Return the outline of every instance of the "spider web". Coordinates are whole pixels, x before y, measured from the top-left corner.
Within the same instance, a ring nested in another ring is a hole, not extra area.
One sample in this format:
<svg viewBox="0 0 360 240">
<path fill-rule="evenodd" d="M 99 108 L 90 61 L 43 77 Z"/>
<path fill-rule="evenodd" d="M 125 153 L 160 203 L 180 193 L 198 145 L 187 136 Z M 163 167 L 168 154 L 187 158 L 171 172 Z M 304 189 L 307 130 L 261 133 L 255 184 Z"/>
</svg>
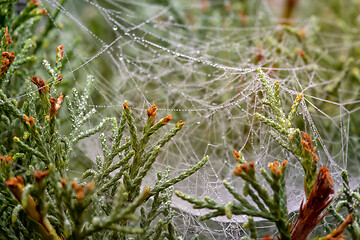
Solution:
<svg viewBox="0 0 360 240">
<path fill-rule="evenodd" d="M 158 108 L 158 119 L 172 113 L 174 121 L 169 123 L 168 129 L 180 120 L 187 122 L 182 131 L 163 149 L 162 154 L 154 165 L 152 174 L 171 165 L 171 174 L 176 175 L 188 169 L 202 159 L 203 155 L 209 155 L 209 162 L 197 173 L 174 188 L 200 198 L 208 195 L 220 204 L 234 200 L 221 183 L 226 179 L 241 192 L 241 181 L 232 174 L 236 164 L 232 154 L 232 149 L 240 150 L 248 162 L 255 161 L 257 168 L 264 167 L 271 161 L 289 159 L 287 178 L 288 207 L 291 212 L 297 210 L 304 197 L 302 167 L 291 154 L 281 148 L 269 134 L 269 128 L 254 118 L 254 113 L 258 112 L 271 117 L 271 111 L 260 103 L 265 94 L 256 73 L 257 67 L 262 67 L 272 81 L 279 80 L 281 89 L 281 97 L 285 111 L 289 111 L 292 102 L 300 92 L 304 95 L 295 123 L 296 127 L 310 134 L 316 147 L 320 165 L 324 164 L 330 169 L 337 190 L 341 182 L 340 175 L 342 169 L 347 169 L 352 176 L 351 183 L 357 182 L 359 173 L 359 132 L 356 128 L 360 111 L 359 82 L 350 82 L 348 68 L 328 68 L 330 60 L 341 62 L 341 57 L 347 57 L 353 49 L 360 46 L 360 38 L 354 34 L 325 31 L 334 27 L 327 19 L 305 17 L 295 21 L 296 30 L 305 29 L 307 40 L 300 40 L 281 26 L 276 9 L 270 8 L 278 1 L 253 1 L 247 10 L 250 14 L 245 19 L 238 15 L 229 1 L 170 1 L 165 4 L 159 4 L 154 1 L 96 0 L 69 1 L 62 7 L 57 0 L 42 0 L 43 4 L 53 10 L 60 9 L 60 17 L 56 22 L 64 25 L 57 29 L 57 45 L 64 44 L 68 60 L 63 81 L 80 87 L 84 84 L 80 81 L 89 73 L 95 76 L 93 92 L 88 108 L 97 110 L 99 120 L 105 116 L 119 116 L 122 111 L 122 103 L 127 99 L 140 124 L 144 122 L 147 109 L 154 100 Z M 172 204 L 177 211 L 176 221 L 178 230 L 187 240 L 197 233 L 209 239 L 235 239 L 247 235 L 239 223 L 246 221 L 244 216 L 235 216 L 230 220 L 220 217 L 204 222 L 198 221 L 197 216 L 208 211 L 195 210 L 185 202 L 175 197 Z M 91 141 L 97 141 L 93 137 L 81 146 L 91 160 L 100 152 Z M 298 54 L 300 48 L 304 49 L 310 61 Z M 265 233 L 273 225 L 263 224 Z M 82 41 L 77 45 L 73 44 L 79 36 Z M 152 185 L 153 180 L 149 178 L 146 184 Z M 326 26 L 320 32 L 319 25 Z"/>
</svg>

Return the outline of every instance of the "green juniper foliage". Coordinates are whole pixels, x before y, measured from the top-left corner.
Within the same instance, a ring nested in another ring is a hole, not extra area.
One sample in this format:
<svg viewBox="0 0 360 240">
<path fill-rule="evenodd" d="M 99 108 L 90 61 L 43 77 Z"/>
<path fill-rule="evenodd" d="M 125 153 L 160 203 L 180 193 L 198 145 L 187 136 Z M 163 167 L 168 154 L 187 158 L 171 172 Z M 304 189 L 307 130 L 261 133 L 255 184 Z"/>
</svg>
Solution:
<svg viewBox="0 0 360 240">
<path fill-rule="evenodd" d="M 173 191 L 173 185 L 192 175 L 207 162 L 207 157 L 187 171 L 173 178 L 169 176 L 170 168 L 157 173 L 157 180 L 153 186 L 143 186 L 143 180 L 156 160 L 163 146 L 181 130 L 185 123 L 180 121 L 167 133 L 153 144 L 149 144 L 151 136 L 172 119 L 171 114 L 156 122 L 156 112 L 157 108 L 154 104 L 148 111 L 148 118 L 141 132 L 137 130 L 133 114 L 128 103 L 124 102 L 124 109 L 119 121 L 115 118 L 105 118 L 90 130 L 84 127 L 95 113 L 95 109 L 88 111 L 86 107 L 94 77 L 88 76 L 87 85 L 81 93 L 74 88 L 70 97 L 64 95 L 60 92 L 63 79 L 62 71 L 63 65 L 63 46 L 58 46 L 54 67 L 46 60 L 41 61 L 48 74 L 46 81 L 36 76 L 32 76 L 30 71 L 21 65 L 39 60 L 29 54 L 36 49 L 31 33 L 31 28 L 39 14 L 45 12 L 38 9 L 38 3 L 32 0 L 18 16 L 12 14 L 13 2 L 0 3 L 7 6 L 1 10 L 2 27 L 1 34 L 2 66 L 1 70 L 0 107 L 1 118 L 0 125 L 1 138 L 0 177 L 0 239 L 86 239 L 90 237 L 94 239 L 127 239 L 131 236 L 136 239 L 175 239 L 176 233 L 171 221 L 175 211 L 170 208 Z M 83 181 L 69 179 L 69 163 L 76 144 L 83 139 L 100 132 L 103 155 L 96 157 L 96 163 L 92 169 L 88 169 L 83 175 Z M 59 112 L 64 111 L 65 103 L 71 123 L 71 132 L 66 135 L 62 134 L 59 119 Z M 16 83 L 24 95 L 18 103 L 13 100 L 17 95 L 11 92 Z M 111 128 L 111 137 L 106 135 L 104 130 Z"/>
</svg>

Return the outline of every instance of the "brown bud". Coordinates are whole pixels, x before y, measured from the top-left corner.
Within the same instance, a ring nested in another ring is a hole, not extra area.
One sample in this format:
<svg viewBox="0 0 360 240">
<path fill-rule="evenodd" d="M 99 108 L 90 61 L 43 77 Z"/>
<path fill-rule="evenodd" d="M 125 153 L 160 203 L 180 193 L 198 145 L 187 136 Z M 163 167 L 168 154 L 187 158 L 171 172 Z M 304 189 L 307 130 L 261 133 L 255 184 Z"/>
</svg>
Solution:
<svg viewBox="0 0 360 240">
<path fill-rule="evenodd" d="M 66 185 L 67 180 L 64 178 L 63 179 L 62 178 L 60 182 L 64 188 L 65 184 Z"/>
<path fill-rule="evenodd" d="M 297 52 L 302 59 L 305 60 L 307 59 L 305 52 L 303 49 L 298 49 Z"/>
<path fill-rule="evenodd" d="M 306 29 L 305 28 L 301 28 L 298 32 L 298 36 L 301 38 L 305 37 L 306 33 Z"/>
<path fill-rule="evenodd" d="M 281 167 L 284 165 L 279 165 L 281 164 L 277 161 L 275 161 L 273 162 L 268 164 L 268 166 L 273 174 L 277 175 L 278 176 L 282 174 Z"/>
<path fill-rule="evenodd" d="M 172 115 L 171 114 L 167 116 L 160 121 L 162 121 L 166 124 L 170 121 L 172 120 Z"/>
<path fill-rule="evenodd" d="M 36 85 L 37 85 L 39 93 L 42 94 L 46 93 L 47 91 L 48 93 L 49 87 L 47 84 L 46 85 L 43 79 L 36 76 L 33 76 L 31 79 L 32 82 Z"/>
<path fill-rule="evenodd" d="M 63 52 L 64 46 L 63 45 L 59 45 L 57 48 L 57 54 L 60 60 L 63 60 Z"/>
<path fill-rule="evenodd" d="M 35 4 L 37 8 L 38 7 L 41 5 L 38 3 L 38 0 L 30 0 L 29 4 Z"/>
<path fill-rule="evenodd" d="M 233 149 L 234 157 L 236 160 L 237 161 L 239 161 L 240 155 L 235 149 Z"/>
<path fill-rule="evenodd" d="M 77 184 L 75 180 L 71 183 L 72 188 L 74 189 L 76 193 L 76 197 L 79 201 L 83 200 L 87 192 L 91 192 L 94 188 L 95 187 L 95 183 L 94 180 L 93 180 L 84 186 Z"/>
<path fill-rule="evenodd" d="M 238 164 L 234 172 L 234 176 L 235 175 L 239 176 L 242 172 L 247 173 L 254 171 L 254 167 L 255 163 L 253 162 L 250 163 Z"/>
<path fill-rule="evenodd" d="M 264 52 L 262 46 L 259 44 L 258 46 L 257 44 L 255 58 L 255 62 L 257 63 L 263 60 L 264 58 Z"/>
<path fill-rule="evenodd" d="M 243 26 L 247 24 L 247 18 L 244 12 L 242 11 L 238 11 L 237 14 Z"/>
<path fill-rule="evenodd" d="M 50 172 L 51 171 L 47 170 L 43 172 L 42 172 L 39 170 L 35 170 L 34 173 L 34 177 L 36 182 L 40 182 L 41 180 L 45 178 L 45 176 L 47 176 Z"/>
<path fill-rule="evenodd" d="M 45 8 L 40 10 L 42 15 L 48 15 L 48 12 Z"/>
<path fill-rule="evenodd" d="M 57 79 L 60 83 L 61 82 L 63 78 L 63 76 L 64 75 L 60 74 Z"/>
<path fill-rule="evenodd" d="M 0 69 L 0 73 L 6 72 L 9 68 L 12 62 L 14 61 L 15 57 L 13 50 L 11 53 L 6 52 L 2 52 L 2 58 L 3 56 L 2 65 Z"/>
<path fill-rule="evenodd" d="M 8 44 L 11 44 L 13 42 L 10 38 L 10 34 L 8 32 L 8 27 L 6 27 L 5 30 L 5 37 Z"/>
<path fill-rule="evenodd" d="M 61 106 L 62 101 L 63 103 L 64 94 L 63 96 L 61 92 L 59 98 L 55 98 L 51 97 L 50 102 L 49 118 L 51 119 L 55 116 L 56 116 L 57 113 Z"/>
<path fill-rule="evenodd" d="M 307 133 L 303 132 L 302 135 L 302 139 L 301 141 L 304 151 L 308 153 L 313 154 L 313 159 L 315 163 L 316 164 L 318 160 L 318 156 L 315 153 L 316 147 L 312 147 L 312 141 L 310 137 Z"/>
<path fill-rule="evenodd" d="M 0 156 L 0 164 L 5 161 L 5 164 L 10 164 L 12 161 L 12 156 L 8 156 L 6 155 L 4 156 Z"/>
<path fill-rule="evenodd" d="M 34 118 L 32 117 L 28 118 L 30 117 L 27 117 L 24 113 L 23 117 L 26 123 L 30 124 L 32 126 L 34 123 Z"/>
<path fill-rule="evenodd" d="M 206 13 L 207 11 L 208 13 L 209 7 L 209 0 L 201 0 L 201 3 L 202 7 L 201 8 L 202 12 Z"/>
<path fill-rule="evenodd" d="M 11 177 L 6 181 L 5 180 L 5 184 L 13 194 L 18 201 L 20 202 L 21 200 L 21 196 L 23 192 L 24 187 L 24 183 L 22 178 L 19 176 L 15 177 L 17 178 Z"/>
<path fill-rule="evenodd" d="M 24 208 L 29 218 L 38 223 L 41 225 L 44 225 L 44 217 L 39 211 L 38 205 L 36 203 L 33 198 L 29 195 L 27 197 L 27 204 Z M 6 182 L 5 180 L 5 184 L 9 189 L 18 201 L 21 203 L 21 200 L 24 188 L 24 184 L 23 179 L 19 176 L 15 177 L 17 178 L 10 177 Z"/>
<path fill-rule="evenodd" d="M 156 117 L 157 107 L 154 103 L 153 101 L 152 106 L 152 107 L 147 109 L 147 112 L 148 118 L 152 118 L 152 124 L 150 125 L 154 125 L 156 120 Z"/>
</svg>

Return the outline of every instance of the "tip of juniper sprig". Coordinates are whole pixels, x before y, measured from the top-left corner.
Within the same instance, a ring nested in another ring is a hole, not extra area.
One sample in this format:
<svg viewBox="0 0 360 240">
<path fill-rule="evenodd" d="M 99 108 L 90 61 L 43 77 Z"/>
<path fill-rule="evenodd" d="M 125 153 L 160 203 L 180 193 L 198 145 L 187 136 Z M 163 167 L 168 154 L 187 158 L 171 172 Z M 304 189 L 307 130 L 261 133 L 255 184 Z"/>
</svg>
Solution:
<svg viewBox="0 0 360 240">
<path fill-rule="evenodd" d="M 274 176 L 279 176 L 283 174 L 284 173 L 283 171 L 285 168 L 287 164 L 287 163 L 286 159 L 281 165 L 279 161 L 275 161 L 268 164 L 268 166 L 270 169 L 272 174 L 276 175 Z"/>
<path fill-rule="evenodd" d="M 282 165 L 282 168 L 286 167 L 288 162 L 287 160 L 284 160 L 281 165 Z"/>
<path fill-rule="evenodd" d="M 152 107 L 147 109 L 147 112 L 148 118 L 152 118 L 151 126 L 153 126 L 154 125 L 156 120 L 156 116 L 157 108 L 158 108 L 154 103 L 153 101 L 152 106 Z"/>
<path fill-rule="evenodd" d="M 65 186 L 67 182 L 66 178 L 62 178 L 60 182 L 63 187 Z"/>
<path fill-rule="evenodd" d="M 36 76 L 32 76 L 34 77 L 31 77 L 31 81 L 36 85 L 37 85 L 39 93 L 42 94 L 47 93 L 49 90 L 49 86 L 45 83 L 43 79 Z"/>
<path fill-rule="evenodd" d="M 11 163 L 12 161 L 12 156 L 8 156 L 6 155 L 4 156 L 0 156 L 0 163 L 1 165 L 4 161 L 6 163 L 4 164 L 8 164 L 7 165 Z"/>
<path fill-rule="evenodd" d="M 280 173 L 278 174 L 281 174 L 281 170 L 278 168 L 280 165 L 281 164 L 277 161 L 272 162 L 268 163 L 268 166 L 272 172 L 277 173 L 278 173 L 278 170 L 280 170 Z"/>
<path fill-rule="evenodd" d="M 73 182 L 72 180 L 71 186 L 74 190 L 76 193 L 76 197 L 78 200 L 82 200 L 84 197 L 83 190 L 85 188 L 81 185 L 77 184 L 76 180 L 74 180 Z"/>
<path fill-rule="evenodd" d="M 11 53 L 7 52 L 2 52 L 2 56 L 4 59 L 2 61 L 2 65 L 0 69 L 0 73 L 6 72 L 9 68 L 15 58 L 14 52 L 12 51 Z"/>
<path fill-rule="evenodd" d="M 6 52 L 2 52 L 2 57 L 8 59 L 10 61 L 10 65 L 12 63 L 15 58 L 14 51 L 10 52 L 12 53 Z"/>
<path fill-rule="evenodd" d="M 40 5 L 38 2 L 38 0 L 30 0 L 29 4 L 33 4 L 37 6 L 35 7 L 39 7 Z"/>
<path fill-rule="evenodd" d="M 60 83 L 61 82 L 63 78 L 63 75 L 61 74 L 60 73 L 57 79 Z"/>
<path fill-rule="evenodd" d="M 234 158 L 235 158 L 237 162 L 239 162 L 240 154 L 234 149 L 233 148 Z"/>
<path fill-rule="evenodd" d="M 307 61 L 308 59 L 307 55 L 303 49 L 299 49 L 298 48 L 297 53 L 304 61 Z"/>
<path fill-rule="evenodd" d="M 164 124 L 166 124 L 170 121 L 172 120 L 172 115 L 171 114 L 165 117 L 161 120 Z"/>
<path fill-rule="evenodd" d="M 303 94 L 301 93 L 299 93 L 296 98 L 293 105 L 292 106 L 291 108 L 292 110 L 295 106 L 297 108 L 298 105 L 296 104 L 301 101 L 303 97 Z"/>
<path fill-rule="evenodd" d="M 257 44 L 255 58 L 256 63 L 258 63 L 264 59 L 263 47 L 259 44 L 258 46 Z"/>
<path fill-rule="evenodd" d="M 178 120 L 178 124 L 177 122 L 176 127 L 181 127 L 185 125 L 185 121 L 184 123 L 181 119 L 179 122 Z"/>
<path fill-rule="evenodd" d="M 316 148 L 317 147 L 312 147 L 312 141 L 309 135 L 305 132 L 302 133 L 302 138 L 301 143 L 303 147 L 304 151 L 310 154 L 313 154 L 313 159 L 315 163 L 316 164 L 318 160 L 318 156 L 315 154 Z"/>
<path fill-rule="evenodd" d="M 71 184 L 71 186 L 74 190 L 76 194 L 76 198 L 80 201 L 81 201 L 85 198 L 86 194 L 90 192 L 94 189 L 95 185 L 95 181 L 93 180 L 85 185 L 85 187 L 79 184 L 74 180 Z"/>
<path fill-rule="evenodd" d="M 18 183 L 19 184 L 23 184 L 24 182 L 21 176 L 16 176 L 16 178 L 12 177 L 11 177 L 6 181 L 5 182 L 7 186 L 12 186 L 16 187 Z"/>
<path fill-rule="evenodd" d="M 43 172 L 39 170 L 35 170 L 34 173 L 34 177 L 36 182 L 40 182 L 41 180 L 45 178 L 45 176 L 47 176 L 50 172 L 51 171 L 47 170 Z"/>
<path fill-rule="evenodd" d="M 302 38 L 306 36 L 307 32 L 305 28 L 301 28 L 297 33 L 297 35 L 300 37 L 298 38 Z"/>
<path fill-rule="evenodd" d="M 59 61 L 63 60 L 63 52 L 64 46 L 63 45 L 59 45 L 57 48 L 57 56 L 58 60 L 61 60 Z"/>
<path fill-rule="evenodd" d="M 123 105 L 124 109 L 129 108 L 129 105 L 127 101 L 125 101 L 125 103 Z"/>
<path fill-rule="evenodd" d="M 59 98 L 55 98 L 51 97 L 50 102 L 49 118 L 51 119 L 55 116 L 56 116 L 57 113 L 60 108 L 64 98 L 64 94 L 63 96 L 61 92 Z"/>
<path fill-rule="evenodd" d="M 6 27 L 5 30 L 5 37 L 8 44 L 11 44 L 13 42 L 10 38 L 10 34 L 8 32 L 8 27 Z"/>
<path fill-rule="evenodd" d="M 43 15 L 48 15 L 48 11 L 44 8 L 40 10 L 40 13 Z"/>
<path fill-rule="evenodd" d="M 149 187 L 147 185 L 144 189 L 144 193 L 147 195 L 150 195 L 151 192 Z"/>
<path fill-rule="evenodd" d="M 35 118 L 31 117 L 30 118 L 24 114 L 23 117 L 26 123 L 30 125 L 31 127 L 34 123 L 34 119 Z"/>
<path fill-rule="evenodd" d="M 246 174 L 250 174 L 255 173 L 255 166 L 254 168 L 255 163 L 253 162 L 249 163 L 239 164 L 235 167 L 237 168 L 234 170 L 234 175 L 239 176 L 244 172 Z"/>
<path fill-rule="evenodd" d="M 16 176 L 16 178 L 12 177 L 5 181 L 5 184 L 13 194 L 18 201 L 20 201 L 22 193 L 23 193 L 24 186 L 24 182 L 21 176 Z"/>
</svg>

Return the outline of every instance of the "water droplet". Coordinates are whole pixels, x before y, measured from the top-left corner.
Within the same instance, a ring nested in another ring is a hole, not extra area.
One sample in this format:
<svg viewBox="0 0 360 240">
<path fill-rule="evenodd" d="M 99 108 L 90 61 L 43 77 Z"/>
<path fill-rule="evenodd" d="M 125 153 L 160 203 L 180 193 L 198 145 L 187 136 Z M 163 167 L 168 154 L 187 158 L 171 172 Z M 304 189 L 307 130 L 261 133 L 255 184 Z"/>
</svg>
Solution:
<svg viewBox="0 0 360 240">
<path fill-rule="evenodd" d="M 115 30 L 116 32 L 118 28 L 115 24 L 113 27 L 114 32 Z"/>
</svg>

